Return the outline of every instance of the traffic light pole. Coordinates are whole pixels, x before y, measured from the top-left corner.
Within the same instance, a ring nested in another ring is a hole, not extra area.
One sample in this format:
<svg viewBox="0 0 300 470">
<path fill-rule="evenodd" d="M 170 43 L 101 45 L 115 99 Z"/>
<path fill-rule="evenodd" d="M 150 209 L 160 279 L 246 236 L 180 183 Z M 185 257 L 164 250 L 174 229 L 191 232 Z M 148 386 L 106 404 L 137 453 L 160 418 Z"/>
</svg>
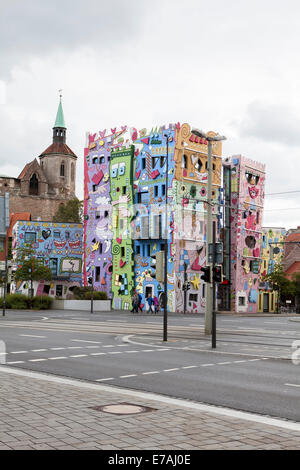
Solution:
<svg viewBox="0 0 300 470">
<path fill-rule="evenodd" d="M 216 252 L 216 223 L 214 220 L 213 225 L 213 231 L 212 236 L 213 240 L 212 265 L 212 296 L 213 294 L 212 303 L 212 348 L 215 349 L 216 347 L 216 285 L 214 273 L 215 272 Z"/>
<path fill-rule="evenodd" d="M 184 292 L 184 314 L 186 314 L 187 295 L 187 290 L 185 287 Z M 184 263 L 184 285 L 186 285 L 187 281 L 187 265 L 188 264 Z"/>
<path fill-rule="evenodd" d="M 207 186 L 208 191 L 207 194 L 207 221 L 206 228 L 207 250 L 207 257 L 208 255 L 208 247 L 211 242 L 212 244 L 212 142 L 208 139 L 208 150 L 207 171 L 208 175 Z M 212 312 L 213 308 L 212 303 L 213 292 L 213 287 L 211 281 L 207 283 L 206 296 L 206 301 L 205 324 L 205 334 L 210 336 L 212 329 Z"/>
</svg>

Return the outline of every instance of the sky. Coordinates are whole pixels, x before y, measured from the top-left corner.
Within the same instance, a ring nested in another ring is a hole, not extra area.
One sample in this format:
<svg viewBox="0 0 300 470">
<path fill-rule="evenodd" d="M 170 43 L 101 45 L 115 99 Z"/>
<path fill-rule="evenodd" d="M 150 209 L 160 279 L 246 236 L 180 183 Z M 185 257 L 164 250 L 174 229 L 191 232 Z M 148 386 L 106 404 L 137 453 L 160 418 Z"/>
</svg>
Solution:
<svg viewBox="0 0 300 470">
<path fill-rule="evenodd" d="M 300 226 L 300 53 L 300 1 L 259 0 L 245 1 L 231 0 L 126 0 L 53 0 L 47 3 L 36 0 L 0 0 L 0 174 L 17 177 L 26 163 L 38 157 L 52 142 L 52 132 L 59 100 L 59 89 L 62 89 L 64 114 L 67 128 L 67 143 L 78 157 L 77 168 L 77 197 L 83 198 L 83 152 L 87 131 L 95 132 L 123 125 L 133 126 L 139 129 L 178 122 L 185 123 L 205 131 L 213 130 L 227 137 L 223 145 L 223 156 L 241 155 L 266 164 L 266 193 L 263 225 L 290 228 Z"/>
</svg>

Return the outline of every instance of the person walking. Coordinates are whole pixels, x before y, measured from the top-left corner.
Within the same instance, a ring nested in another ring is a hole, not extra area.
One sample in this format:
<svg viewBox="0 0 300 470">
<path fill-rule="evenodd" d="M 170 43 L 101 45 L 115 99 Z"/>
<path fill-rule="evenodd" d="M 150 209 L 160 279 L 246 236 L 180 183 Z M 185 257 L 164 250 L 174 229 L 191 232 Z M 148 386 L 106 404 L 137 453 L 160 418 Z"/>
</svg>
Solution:
<svg viewBox="0 0 300 470">
<path fill-rule="evenodd" d="M 151 295 L 149 294 L 146 300 L 147 300 L 147 301 L 149 308 L 149 309 L 150 314 L 153 310 L 153 299 Z"/>
<path fill-rule="evenodd" d="M 139 299 L 138 295 L 137 294 L 135 290 L 132 297 L 132 307 L 133 307 L 131 311 L 133 313 L 138 313 Z"/>
<path fill-rule="evenodd" d="M 159 301 L 157 297 L 155 296 L 154 295 L 153 302 L 155 313 L 156 314 L 157 314 L 159 310 Z"/>
<path fill-rule="evenodd" d="M 140 309 L 141 313 L 143 311 L 141 301 L 142 303 L 142 296 L 140 293 L 136 296 L 138 297 L 137 304 L 137 314 Z"/>
</svg>

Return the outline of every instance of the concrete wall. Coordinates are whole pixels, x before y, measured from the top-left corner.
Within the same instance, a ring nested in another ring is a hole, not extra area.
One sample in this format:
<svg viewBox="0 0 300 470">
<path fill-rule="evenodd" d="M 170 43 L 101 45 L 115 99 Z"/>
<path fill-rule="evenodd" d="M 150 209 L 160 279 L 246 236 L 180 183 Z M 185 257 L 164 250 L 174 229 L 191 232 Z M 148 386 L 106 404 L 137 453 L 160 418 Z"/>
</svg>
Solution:
<svg viewBox="0 0 300 470">
<path fill-rule="evenodd" d="M 60 300 L 54 299 L 52 306 L 52 309 L 63 310 L 70 310 L 91 311 L 91 300 Z M 111 311 L 111 300 L 93 300 L 93 311 Z"/>
</svg>

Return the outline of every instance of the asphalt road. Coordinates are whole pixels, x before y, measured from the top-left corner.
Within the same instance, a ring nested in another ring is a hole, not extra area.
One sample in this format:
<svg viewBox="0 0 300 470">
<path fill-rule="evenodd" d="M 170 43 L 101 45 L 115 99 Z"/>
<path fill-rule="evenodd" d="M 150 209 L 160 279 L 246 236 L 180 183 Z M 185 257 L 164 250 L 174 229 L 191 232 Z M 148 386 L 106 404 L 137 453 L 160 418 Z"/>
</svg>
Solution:
<svg viewBox="0 0 300 470">
<path fill-rule="evenodd" d="M 0 337 L 6 350 L 0 351 L 0 361 L 10 367 L 15 367 L 109 384 L 115 386 L 158 393 L 173 397 L 196 401 L 300 421 L 300 368 L 291 361 L 292 343 L 300 340 L 300 317 L 247 317 L 217 316 L 218 341 L 216 350 L 212 352 L 210 338 L 203 334 L 204 316 L 168 316 L 168 342 L 162 342 L 162 316 L 148 315 L 133 315 L 129 313 L 115 313 L 91 314 L 76 312 L 8 312 L 5 317 L 0 317 Z"/>
</svg>

